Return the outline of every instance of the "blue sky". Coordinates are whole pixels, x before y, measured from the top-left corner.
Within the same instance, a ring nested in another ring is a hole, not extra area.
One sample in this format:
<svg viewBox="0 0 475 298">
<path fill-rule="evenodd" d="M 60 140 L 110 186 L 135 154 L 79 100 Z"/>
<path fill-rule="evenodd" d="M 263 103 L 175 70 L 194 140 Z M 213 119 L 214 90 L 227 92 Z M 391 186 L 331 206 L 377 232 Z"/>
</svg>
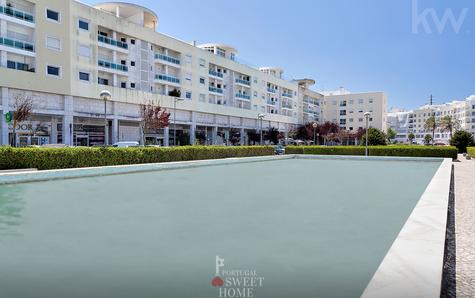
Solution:
<svg viewBox="0 0 475 298">
<path fill-rule="evenodd" d="M 343 86 L 352 91 L 386 91 L 389 97 L 389 105 L 410 108 L 426 103 L 430 94 L 434 94 L 435 102 L 440 103 L 454 99 L 462 99 L 475 93 L 475 0 L 434 1 L 430 0 L 264 0 L 157 0 L 127 0 L 153 9 L 160 18 L 158 31 L 185 41 L 210 42 L 220 42 L 234 45 L 239 51 L 238 58 L 257 66 L 275 65 L 284 68 L 287 76 L 293 78 L 313 77 L 317 82 L 316 90 L 329 90 Z M 449 22 L 441 27 L 443 16 L 448 12 L 452 12 L 457 29 Z M 97 1 L 83 0 L 84 3 L 93 4 Z M 412 7 L 417 1 L 417 10 Z"/>
</svg>

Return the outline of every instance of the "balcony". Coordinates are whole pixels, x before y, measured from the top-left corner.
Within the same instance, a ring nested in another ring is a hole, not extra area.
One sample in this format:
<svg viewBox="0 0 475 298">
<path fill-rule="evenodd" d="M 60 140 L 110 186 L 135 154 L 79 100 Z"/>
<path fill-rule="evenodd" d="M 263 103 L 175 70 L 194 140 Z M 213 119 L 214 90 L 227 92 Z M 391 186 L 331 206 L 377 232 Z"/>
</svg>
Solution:
<svg viewBox="0 0 475 298">
<path fill-rule="evenodd" d="M 210 85 L 209 90 L 210 92 L 219 93 L 217 94 L 222 94 L 224 93 L 223 89 L 218 88 L 214 87 L 211 87 Z"/>
<path fill-rule="evenodd" d="M 267 104 L 270 105 L 276 106 L 275 105 L 278 103 L 276 101 L 268 100 L 267 99 Z"/>
<path fill-rule="evenodd" d="M 246 80 L 243 80 L 238 78 L 234 81 L 236 81 L 236 83 L 248 86 L 252 85 L 251 84 L 251 82 Z"/>
<path fill-rule="evenodd" d="M 209 70 L 209 75 L 216 77 L 223 78 L 223 74 L 219 72 L 213 70 Z"/>
<path fill-rule="evenodd" d="M 290 93 L 282 93 L 283 98 L 284 97 L 291 98 L 294 96 Z"/>
<path fill-rule="evenodd" d="M 155 59 L 161 60 L 172 64 L 179 65 L 180 65 L 180 60 L 176 58 L 159 53 L 156 53 L 155 55 Z"/>
<path fill-rule="evenodd" d="M 119 71 L 124 72 L 128 72 L 128 67 L 124 65 L 118 64 L 113 63 L 105 60 L 100 59 L 99 61 L 98 59 L 98 65 L 101 67 Z"/>
<path fill-rule="evenodd" d="M 32 23 L 35 23 L 34 16 L 31 14 L 14 8 L 5 6 L 0 6 L 0 14 L 6 15 L 20 20 Z"/>
<path fill-rule="evenodd" d="M 251 96 L 249 95 L 244 94 L 240 93 L 236 93 L 236 98 L 247 100 L 250 100 L 251 98 Z"/>
<path fill-rule="evenodd" d="M 156 80 L 166 81 L 167 82 L 175 84 L 180 84 L 180 79 L 178 79 L 178 78 L 163 74 L 156 74 L 155 77 Z"/>
<path fill-rule="evenodd" d="M 309 114 L 318 115 L 318 112 L 314 111 L 310 109 L 304 109 L 304 112 Z"/>
<path fill-rule="evenodd" d="M 278 93 L 275 91 L 277 90 L 272 88 L 267 88 L 267 91 L 271 93 L 275 93 L 273 94 Z"/>
<path fill-rule="evenodd" d="M 29 68 L 31 67 L 27 64 L 19 62 L 7 60 L 7 68 L 12 69 L 29 72 L 35 72 L 35 68 Z"/>
<path fill-rule="evenodd" d="M 123 49 L 127 50 L 128 48 L 128 44 L 124 42 L 116 40 L 100 35 L 98 35 L 98 41 L 102 43 L 117 47 Z"/>
<path fill-rule="evenodd" d="M 2 45 L 13 48 L 30 52 L 35 52 L 35 48 L 33 44 L 28 42 L 5 37 L 0 37 L 0 45 Z"/>
<path fill-rule="evenodd" d="M 286 103 L 282 103 L 282 108 L 289 109 L 293 109 L 293 106 L 290 104 Z"/>
</svg>

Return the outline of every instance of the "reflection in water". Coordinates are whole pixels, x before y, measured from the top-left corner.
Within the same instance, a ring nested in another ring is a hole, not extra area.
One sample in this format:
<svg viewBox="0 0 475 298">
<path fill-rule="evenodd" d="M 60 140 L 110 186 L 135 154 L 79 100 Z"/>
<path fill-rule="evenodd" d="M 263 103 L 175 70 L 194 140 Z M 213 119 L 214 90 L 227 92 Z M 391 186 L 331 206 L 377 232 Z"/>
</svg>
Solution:
<svg viewBox="0 0 475 298">
<path fill-rule="evenodd" d="M 25 199 L 21 197 L 22 190 L 21 192 L 22 187 L 19 185 L 9 185 L 5 186 L 0 186 L 0 235 L 13 234 L 17 234 L 14 228 L 22 224 L 22 212 L 26 204 Z"/>
</svg>

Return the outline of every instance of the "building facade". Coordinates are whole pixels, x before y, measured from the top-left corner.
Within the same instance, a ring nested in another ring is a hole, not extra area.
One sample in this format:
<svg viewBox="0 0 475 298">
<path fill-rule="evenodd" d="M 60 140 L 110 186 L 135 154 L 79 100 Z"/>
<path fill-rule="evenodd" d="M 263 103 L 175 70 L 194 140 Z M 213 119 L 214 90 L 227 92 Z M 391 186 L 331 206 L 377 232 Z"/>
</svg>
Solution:
<svg viewBox="0 0 475 298">
<path fill-rule="evenodd" d="M 390 127 L 397 132 L 397 136 L 396 141 L 402 143 L 407 143 L 409 140 L 408 136 L 412 133 L 415 137 L 414 141 L 420 144 L 424 144 L 424 137 L 428 134 L 432 135 L 432 130 L 425 129 L 424 125 L 429 118 L 433 116 L 439 121 L 446 116 L 451 116 L 457 120 L 460 129 L 475 133 L 475 96 L 471 96 L 465 100 L 457 101 L 453 101 L 448 103 L 435 105 L 425 105 L 410 111 L 400 111 L 388 113 L 388 120 Z M 450 132 L 436 128 L 434 142 L 444 144 L 449 144 L 450 138 Z"/>
<path fill-rule="evenodd" d="M 33 101 L 33 115 L 29 121 L 17 124 L 15 141 L 19 145 L 39 145 L 51 143 L 63 143 L 69 145 L 91 146 L 120 141 L 141 141 L 139 104 L 152 101 L 158 103 L 172 113 L 170 127 L 146 133 L 148 143 L 166 145 L 191 143 L 214 144 L 228 144 L 232 133 L 238 132 L 240 145 L 249 143 L 248 133 L 272 127 L 286 133 L 300 124 L 312 121 L 334 120 L 341 124 L 344 117 L 325 117 L 323 106 L 323 95 L 309 89 L 314 80 L 287 81 L 282 78 L 283 69 L 275 67 L 264 67 L 257 69 L 236 62 L 237 50 L 231 46 L 217 43 L 198 45 L 181 41 L 158 32 L 159 18 L 153 11 L 135 4 L 111 2 L 90 6 L 71 0 L 0 0 L 0 109 L 2 116 L 0 131 L 0 145 L 11 143 L 13 126 L 5 120 L 20 99 L 29 98 Z M 384 116 L 378 114 L 386 108 L 373 108 L 374 115 L 373 126 L 382 126 Z M 102 90 L 109 90 L 113 98 L 105 103 L 98 97 Z M 385 98 L 374 94 L 374 101 L 385 105 Z M 259 113 L 264 115 L 263 122 L 258 120 Z M 340 110 L 329 105 L 328 111 Z M 179 101 L 174 91 L 181 92 Z M 344 126 L 349 129 L 353 127 L 349 122 Z"/>
</svg>

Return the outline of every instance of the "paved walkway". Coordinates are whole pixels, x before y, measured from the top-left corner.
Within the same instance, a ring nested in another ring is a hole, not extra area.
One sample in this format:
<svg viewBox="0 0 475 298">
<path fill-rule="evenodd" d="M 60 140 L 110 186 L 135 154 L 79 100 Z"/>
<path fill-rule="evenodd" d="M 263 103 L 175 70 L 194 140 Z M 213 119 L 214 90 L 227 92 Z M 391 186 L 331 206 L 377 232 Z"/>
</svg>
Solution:
<svg viewBox="0 0 475 298">
<path fill-rule="evenodd" d="M 454 163 L 455 169 L 455 222 L 456 244 L 456 285 L 457 297 L 475 297 L 475 160 L 467 160 L 461 156 L 459 158 L 460 162 Z"/>
</svg>

